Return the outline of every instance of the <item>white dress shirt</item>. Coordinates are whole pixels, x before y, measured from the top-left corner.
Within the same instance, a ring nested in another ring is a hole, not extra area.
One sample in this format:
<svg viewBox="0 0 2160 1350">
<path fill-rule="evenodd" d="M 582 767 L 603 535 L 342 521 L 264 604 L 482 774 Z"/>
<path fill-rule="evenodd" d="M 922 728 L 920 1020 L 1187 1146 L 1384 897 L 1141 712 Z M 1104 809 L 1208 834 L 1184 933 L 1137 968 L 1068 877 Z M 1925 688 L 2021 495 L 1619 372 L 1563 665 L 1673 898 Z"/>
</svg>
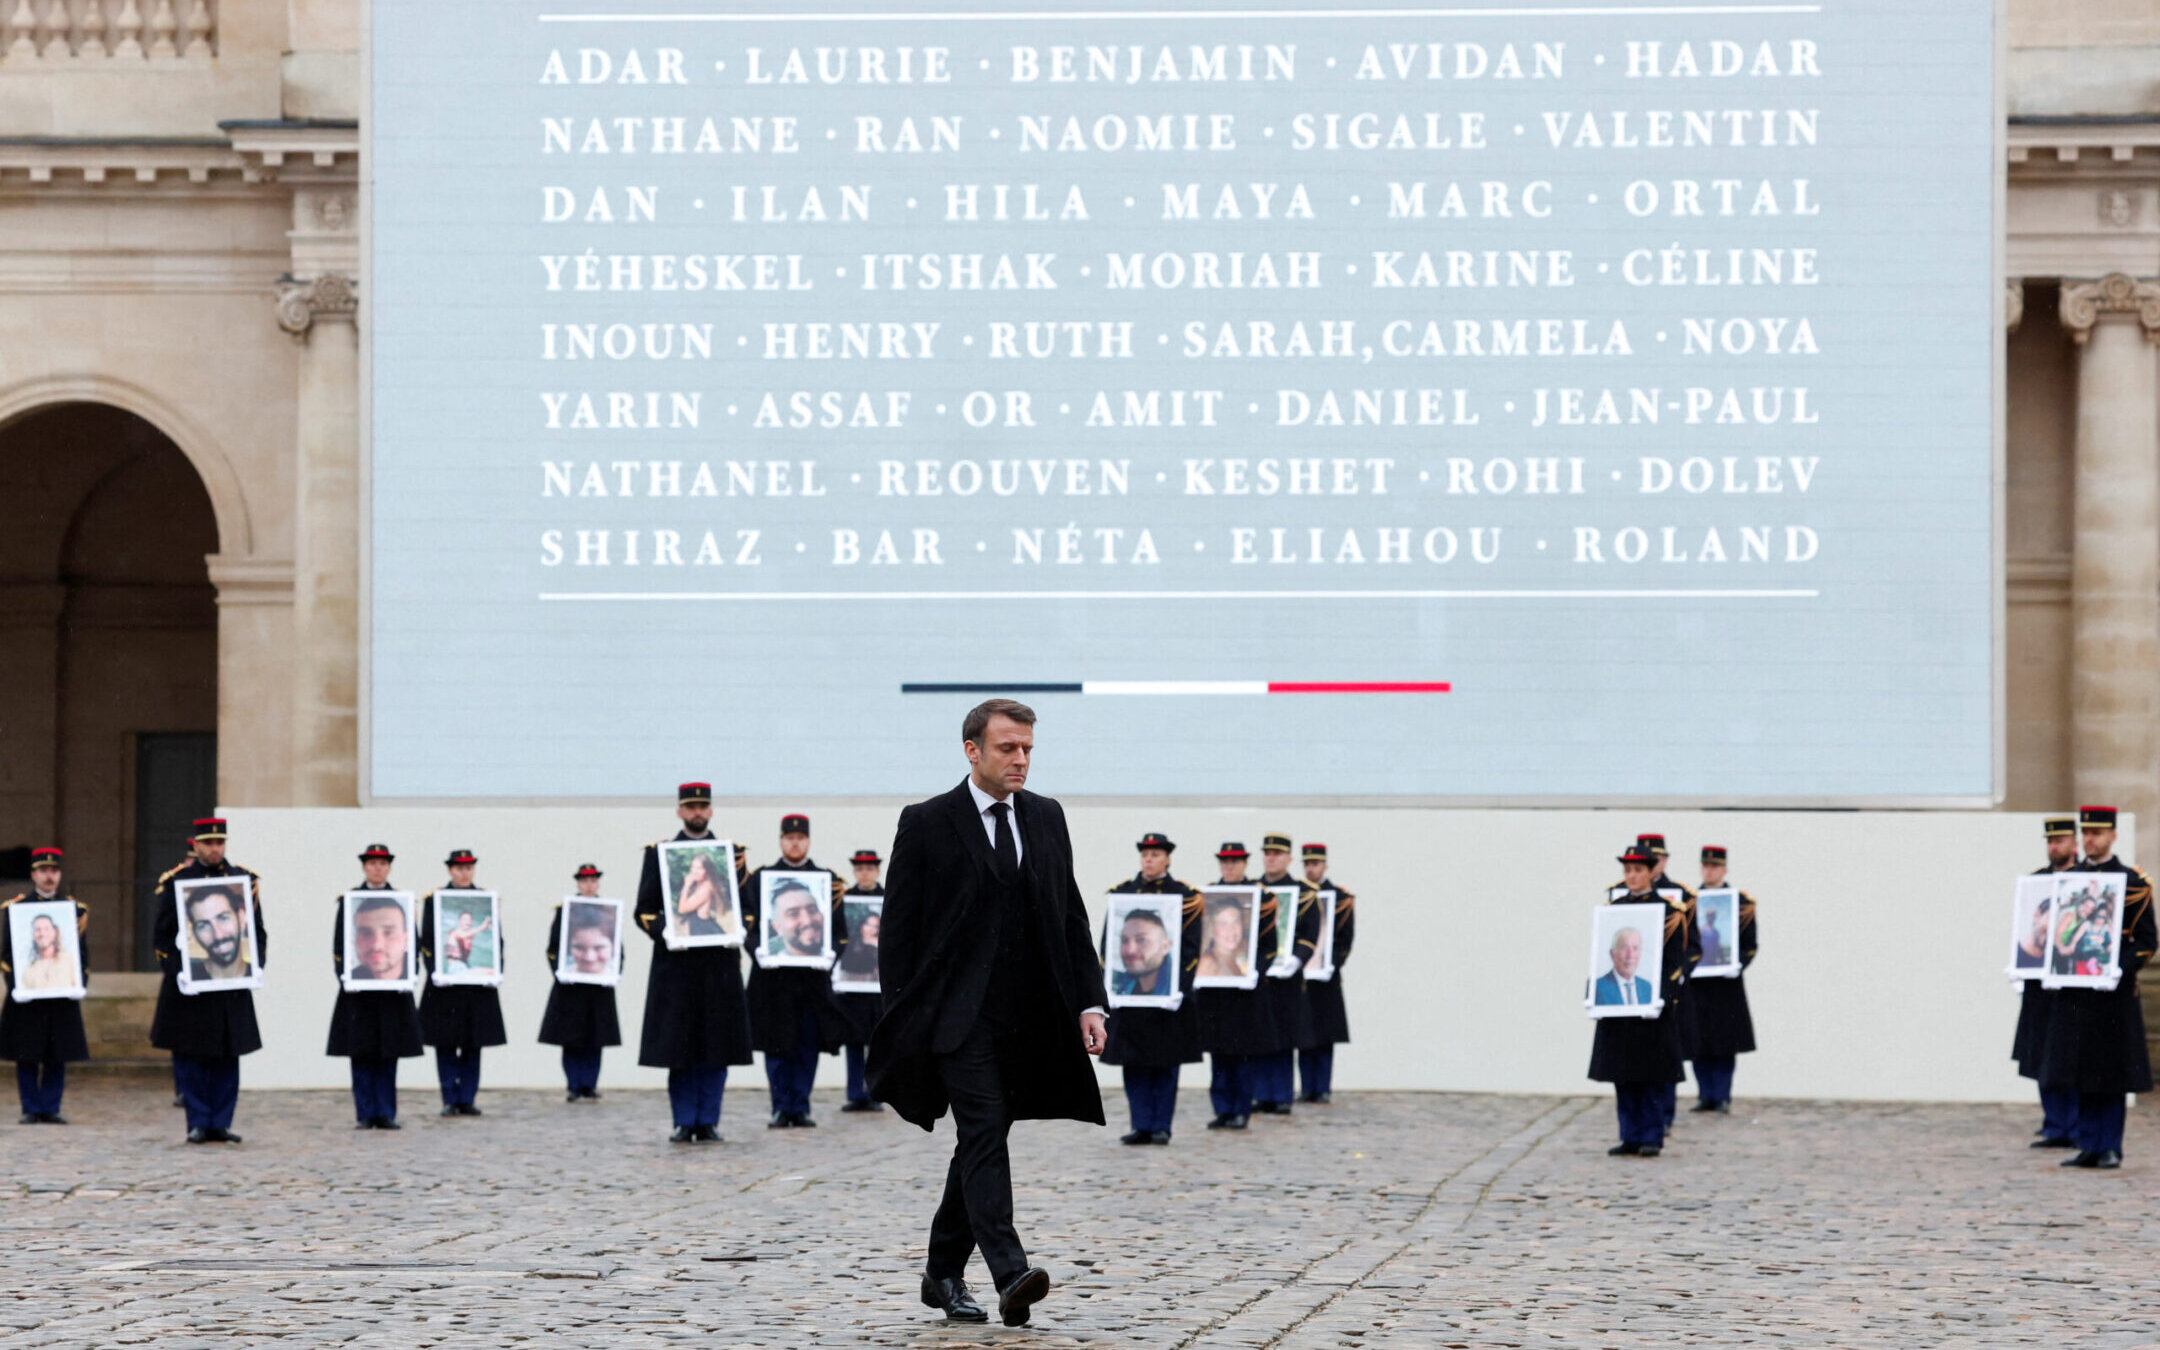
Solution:
<svg viewBox="0 0 2160 1350">
<path fill-rule="evenodd" d="M 991 809 L 1001 799 L 1011 807 L 1007 814 L 1007 823 L 1014 847 L 1016 860 L 1025 857 L 1017 815 L 1017 804 L 1010 796 L 999 799 L 984 791 L 970 773 L 967 780 L 968 788 L 977 808 L 979 816 L 994 850 L 996 842 L 998 822 Z"/>
</svg>

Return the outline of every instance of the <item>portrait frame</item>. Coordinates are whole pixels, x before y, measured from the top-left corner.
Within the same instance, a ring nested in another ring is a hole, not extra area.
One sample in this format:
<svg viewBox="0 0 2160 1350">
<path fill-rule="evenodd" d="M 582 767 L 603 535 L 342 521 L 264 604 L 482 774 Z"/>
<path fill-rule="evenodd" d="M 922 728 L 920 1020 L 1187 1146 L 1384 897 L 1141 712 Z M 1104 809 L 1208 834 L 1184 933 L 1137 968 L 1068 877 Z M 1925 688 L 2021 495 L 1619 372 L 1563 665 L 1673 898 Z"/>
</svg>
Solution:
<svg viewBox="0 0 2160 1350">
<path fill-rule="evenodd" d="M 176 982 L 181 994 L 261 989 L 263 983 L 258 928 L 257 904 L 251 875 L 236 873 L 223 876 L 175 879 L 172 887 L 177 920 L 180 967 Z M 238 890 L 243 902 L 240 914 L 243 930 L 241 937 L 248 974 L 227 978 L 212 978 L 194 974 L 198 963 L 207 963 L 208 953 L 195 938 L 188 912 L 189 897 L 209 889 Z"/>
<path fill-rule="evenodd" d="M 1257 962 L 1262 886 L 1252 883 L 1207 885 L 1201 888 L 1203 901 L 1202 948 L 1199 970 L 1194 979 L 1194 989 L 1209 988 L 1251 990 L 1257 988 L 1261 973 Z M 1210 955 L 1209 944 L 1218 910 L 1235 907 L 1242 913 L 1246 930 L 1243 956 L 1244 974 L 1207 974 L 1206 968 Z"/>
<path fill-rule="evenodd" d="M 1277 962 L 1287 959 L 1294 951 L 1297 913 L 1304 887 L 1294 883 L 1273 883 L 1262 881 L 1261 886 L 1264 894 L 1272 896 L 1277 902 L 1275 928 L 1277 940 Z"/>
<path fill-rule="evenodd" d="M 355 889 L 345 893 L 341 907 L 341 920 L 344 954 L 340 985 L 348 992 L 391 991 L 411 993 L 417 988 L 419 977 L 418 961 L 417 900 L 413 892 L 395 890 Z M 359 905 L 377 899 L 389 899 L 402 911 L 406 924 L 407 940 L 403 963 L 404 977 L 395 979 L 378 979 L 359 974 L 356 927 Z"/>
<path fill-rule="evenodd" d="M 858 950 L 857 936 L 864 921 L 872 917 L 878 918 L 882 927 L 883 896 L 845 895 L 842 899 L 842 921 L 848 933 L 848 948 L 833 964 L 831 982 L 835 992 L 876 994 L 881 992 L 881 970 L 874 964 L 868 978 L 845 969 L 846 956 Z"/>
<path fill-rule="evenodd" d="M 1665 1004 L 1661 970 L 1667 904 L 1607 904 L 1598 907 L 1592 915 L 1589 970 L 1583 1005 L 1591 1018 L 1624 1017 L 1655 1018 L 1661 1015 Z M 1633 928 L 1642 939 L 1643 958 L 1634 975 L 1636 982 L 1649 984 L 1649 1001 L 1638 1000 L 1634 1003 L 1600 1002 L 1600 981 L 1614 975 L 1610 952 L 1620 931 Z"/>
<path fill-rule="evenodd" d="M 1306 962 L 1305 975 L 1309 981 L 1331 981 L 1335 972 L 1334 953 L 1336 917 L 1339 894 L 1335 888 L 1323 888 L 1318 891 L 1322 919 L 1319 939 L 1314 955 Z"/>
<path fill-rule="evenodd" d="M 2053 930 L 2053 904 L 2064 873 L 2050 872 L 2020 876 L 2014 885 L 2012 922 L 2005 974 L 2014 985 L 2043 979 L 2048 969 L 2050 940 Z M 2024 944 L 2031 934 L 2036 917 L 2041 927 L 2041 950 L 2038 960 L 2027 962 Z"/>
<path fill-rule="evenodd" d="M 63 896 L 48 900 L 25 898 L 7 906 L 14 968 L 10 975 L 10 999 L 20 1003 L 51 999 L 82 1000 L 86 995 L 80 937 L 74 899 Z M 56 954 L 71 982 L 64 984 L 48 983 L 36 988 L 25 988 L 23 981 L 36 961 L 35 926 L 41 918 L 54 924 L 58 941 Z"/>
<path fill-rule="evenodd" d="M 761 935 L 752 953 L 757 965 L 764 968 L 802 968 L 830 970 L 836 962 L 837 954 L 830 912 L 834 877 L 825 871 L 784 871 L 767 868 L 759 874 Z M 815 956 L 786 952 L 784 939 L 773 921 L 775 895 L 793 887 L 800 887 L 811 894 L 824 921 L 821 952 Z"/>
<path fill-rule="evenodd" d="M 732 841 L 721 839 L 663 841 L 656 846 L 665 907 L 663 935 L 668 948 L 678 950 L 705 947 L 742 947 L 747 939 Z M 692 933 L 678 906 L 696 860 L 703 857 L 711 870 L 720 874 L 715 887 L 725 893 L 716 897 L 722 906 L 719 915 L 708 920 L 718 931 L 710 933 Z"/>
<path fill-rule="evenodd" d="M 1103 940 L 1103 956 L 1109 1008 L 1174 1008 L 1181 1000 L 1181 986 L 1178 977 L 1183 968 L 1182 957 L 1183 898 L 1177 895 L 1114 893 L 1109 896 Z M 1164 994 L 1121 993 L 1117 984 L 1124 971 L 1118 954 L 1123 926 L 1136 914 L 1150 915 L 1161 925 L 1168 938 L 1168 949 L 1163 962 L 1172 974 L 1170 993 Z"/>
<path fill-rule="evenodd" d="M 2057 889 L 2050 909 L 2050 957 L 2041 985 L 2047 989 L 2116 989 L 2121 978 L 2120 951 L 2128 878 L 2124 873 L 2073 871 L 2057 874 Z M 2067 926 L 2077 919 L 2079 910 L 2088 894 L 2109 906 L 2110 920 L 2099 944 L 2090 948 L 2090 958 L 2062 952 Z M 2098 955 L 2104 946 L 2105 961 Z"/>
<path fill-rule="evenodd" d="M 586 984 L 613 987 L 620 983 L 623 965 L 623 942 L 626 904 L 618 899 L 572 895 L 562 900 L 562 922 L 557 945 L 556 982 L 564 984 Z M 579 909 L 605 911 L 604 924 L 611 936 L 613 954 L 604 973 L 588 973 L 579 970 L 573 958 L 571 936 L 575 927 L 584 927 Z"/>
<path fill-rule="evenodd" d="M 1735 887 L 1714 887 L 1697 892 L 1696 919 L 1699 933 L 1703 930 L 1703 915 L 1715 912 L 1718 916 L 1717 930 L 1721 938 L 1727 959 L 1716 964 L 1710 962 L 1707 954 L 1689 973 L 1689 978 L 1737 978 L 1743 973 L 1739 948 L 1740 896 Z"/>
<path fill-rule="evenodd" d="M 442 888 L 432 894 L 434 950 L 429 983 L 444 986 L 469 985 L 495 987 L 503 982 L 503 959 L 502 920 L 499 894 L 493 890 Z M 483 968 L 468 960 L 465 971 L 450 971 L 446 938 L 454 928 L 458 914 L 486 912 L 486 920 L 477 920 L 473 954 L 479 955 L 484 937 L 493 963 Z"/>
</svg>

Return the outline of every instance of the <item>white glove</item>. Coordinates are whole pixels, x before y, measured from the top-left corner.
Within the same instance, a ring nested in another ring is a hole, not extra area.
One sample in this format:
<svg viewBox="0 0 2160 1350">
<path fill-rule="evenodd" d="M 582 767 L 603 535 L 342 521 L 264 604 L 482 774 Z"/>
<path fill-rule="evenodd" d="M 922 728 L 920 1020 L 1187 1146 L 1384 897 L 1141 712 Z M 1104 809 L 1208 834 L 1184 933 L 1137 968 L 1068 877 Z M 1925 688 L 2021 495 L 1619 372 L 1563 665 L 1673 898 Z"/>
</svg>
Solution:
<svg viewBox="0 0 2160 1350">
<path fill-rule="evenodd" d="M 1181 1007 L 1183 999 L 1183 991 L 1181 990 L 1170 996 L 1162 1006 L 1164 1010 L 1175 1011 Z"/>
<path fill-rule="evenodd" d="M 1286 957 L 1279 957 L 1266 972 L 1270 979 L 1285 979 L 1294 978 L 1299 969 L 1299 963 L 1294 954 Z"/>
</svg>

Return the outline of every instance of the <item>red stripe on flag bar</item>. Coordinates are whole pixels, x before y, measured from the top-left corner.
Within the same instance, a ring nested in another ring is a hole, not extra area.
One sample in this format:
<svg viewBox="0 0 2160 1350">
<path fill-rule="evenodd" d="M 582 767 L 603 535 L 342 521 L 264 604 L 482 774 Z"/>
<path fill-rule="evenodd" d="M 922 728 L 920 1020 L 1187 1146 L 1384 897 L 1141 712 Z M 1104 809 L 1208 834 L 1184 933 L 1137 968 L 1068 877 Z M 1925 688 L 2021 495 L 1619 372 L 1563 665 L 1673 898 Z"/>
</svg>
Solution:
<svg viewBox="0 0 2160 1350">
<path fill-rule="evenodd" d="M 1451 684 L 1447 682 L 1271 682 L 1267 686 L 1268 694 L 1427 694 L 1451 692 Z"/>
</svg>

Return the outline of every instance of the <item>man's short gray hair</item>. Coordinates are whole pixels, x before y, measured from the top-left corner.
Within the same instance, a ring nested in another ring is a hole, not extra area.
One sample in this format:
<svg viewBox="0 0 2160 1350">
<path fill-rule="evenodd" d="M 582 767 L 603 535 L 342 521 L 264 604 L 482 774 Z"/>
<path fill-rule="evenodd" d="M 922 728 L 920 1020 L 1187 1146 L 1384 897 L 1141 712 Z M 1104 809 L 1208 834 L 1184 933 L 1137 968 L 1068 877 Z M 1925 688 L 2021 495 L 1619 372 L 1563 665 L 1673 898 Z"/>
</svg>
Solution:
<svg viewBox="0 0 2160 1350">
<path fill-rule="evenodd" d="M 1031 708 L 1014 700 L 994 697 L 979 704 L 968 712 L 963 721 L 963 741 L 981 745 L 988 725 L 993 717 L 1001 715 L 1025 726 L 1034 726 L 1037 716 Z"/>
</svg>

